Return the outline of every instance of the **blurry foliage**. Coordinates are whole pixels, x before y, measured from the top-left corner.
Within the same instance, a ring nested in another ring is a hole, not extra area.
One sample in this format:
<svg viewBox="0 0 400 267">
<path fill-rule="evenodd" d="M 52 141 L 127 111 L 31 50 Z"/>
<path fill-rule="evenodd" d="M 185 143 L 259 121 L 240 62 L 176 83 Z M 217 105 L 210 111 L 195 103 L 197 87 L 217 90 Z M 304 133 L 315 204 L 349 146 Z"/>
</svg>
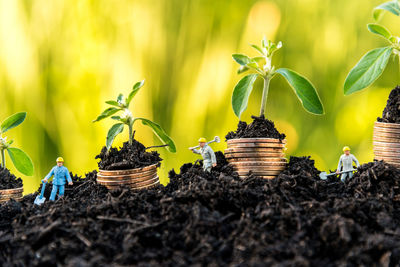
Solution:
<svg viewBox="0 0 400 267">
<path fill-rule="evenodd" d="M 236 65 L 231 59 L 231 53 L 250 53 L 249 43 L 257 43 L 264 35 L 273 40 L 281 40 L 285 45 L 285 51 L 276 55 L 275 63 L 297 70 L 313 81 L 325 106 L 325 116 L 314 116 L 302 111 L 282 77 L 272 81 L 267 111 L 268 117 L 276 122 L 279 130 L 287 134 L 289 155 L 311 155 L 316 159 L 317 167 L 324 169 L 334 169 L 344 144 L 350 146 L 361 162 L 372 161 L 372 125 L 383 109 L 390 90 L 400 82 L 399 71 L 392 60 L 380 79 L 369 89 L 344 98 L 342 89 L 346 75 L 365 51 L 383 44 L 385 40 L 371 36 L 364 26 L 372 21 L 372 9 L 383 1 L 312 0 L 250 1 L 178 0 L 63 0 L 46 1 L 42 0 L 0 0 L 0 118 L 24 110 L 30 113 L 23 129 L 14 129 L 9 138 L 16 138 L 35 163 L 35 176 L 24 179 L 26 192 L 32 192 L 55 162 L 56 156 L 63 156 L 70 171 L 82 174 L 98 167 L 94 158 L 105 144 L 104 137 L 112 122 L 106 122 L 94 128 L 90 121 L 104 109 L 103 101 L 113 96 L 136 81 L 147 77 L 146 89 L 137 96 L 133 111 L 160 123 L 168 134 L 176 141 L 178 154 L 171 154 L 163 149 L 158 149 L 164 159 L 160 172 L 163 183 L 167 182 L 166 173 L 172 168 L 178 169 L 182 163 L 197 160 L 186 147 L 193 146 L 201 135 L 210 138 L 216 135 L 222 136 L 236 128 L 237 119 L 231 109 L 231 94 L 237 80 Z M 247 109 L 242 115 L 243 120 L 249 121 L 252 114 L 258 114 L 262 83 L 257 81 Z M 138 124 L 137 138 L 147 146 L 160 144 L 149 128 Z M 400 26 L 395 16 L 384 16 L 382 20 L 394 35 L 400 34 Z M 215 150 L 223 150 L 226 143 L 212 145 Z M 116 138 L 115 145 L 120 145 L 128 136 Z"/>
</svg>

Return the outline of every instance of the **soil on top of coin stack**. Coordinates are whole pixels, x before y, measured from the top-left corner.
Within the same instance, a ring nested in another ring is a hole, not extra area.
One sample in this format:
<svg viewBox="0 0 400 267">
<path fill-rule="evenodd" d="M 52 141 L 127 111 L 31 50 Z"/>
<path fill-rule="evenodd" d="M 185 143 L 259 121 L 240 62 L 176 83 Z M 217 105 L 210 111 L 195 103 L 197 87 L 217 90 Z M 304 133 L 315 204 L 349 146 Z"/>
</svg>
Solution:
<svg viewBox="0 0 400 267">
<path fill-rule="evenodd" d="M 387 104 L 383 111 L 382 118 L 378 117 L 377 120 L 378 122 L 393 123 L 400 123 L 400 86 L 398 86 L 392 90 L 389 95 L 389 97 L 387 101 Z"/>
<path fill-rule="evenodd" d="M 282 140 L 285 139 L 286 135 L 278 131 L 275 127 L 274 122 L 267 119 L 263 115 L 259 117 L 255 116 L 252 116 L 253 120 L 254 121 L 249 124 L 240 120 L 236 131 L 231 131 L 225 136 L 226 140 L 232 139 L 245 138 L 273 138 Z"/>
<path fill-rule="evenodd" d="M 111 191 L 96 183 L 96 172 L 89 173 L 84 183 L 63 199 L 52 203 L 47 201 L 40 207 L 32 205 L 35 195 L 25 196 L 21 202 L 10 201 L 0 206 L 0 262 L 7 266 L 40 265 L 89 266 L 99 265 L 176 266 L 202 265 L 231 266 L 237 265 L 300 266 L 397 266 L 400 261 L 400 203 L 393 200 L 389 189 L 398 185 L 400 172 L 384 162 L 376 162 L 363 165 L 350 182 L 320 180 L 313 161 L 308 157 L 292 157 L 287 167 L 276 179 L 268 180 L 252 177 L 241 179 L 234 175 L 221 154 L 217 152 L 218 167 L 209 172 L 204 172 L 200 163 L 187 163 L 182 166 L 179 174 L 172 170 L 170 174 L 170 185 L 137 191 L 123 189 Z"/>
<path fill-rule="evenodd" d="M 101 159 L 98 163 L 99 169 L 106 170 L 120 170 L 133 169 L 148 166 L 155 164 L 159 164 L 162 160 L 158 152 L 156 151 L 147 152 L 145 146 L 139 142 L 134 139 L 131 146 L 128 142 L 123 143 L 123 146 L 119 149 L 112 147 L 108 152 L 106 147 L 103 147 L 100 154 L 96 156 L 96 159 Z"/>
<path fill-rule="evenodd" d="M 10 189 L 19 188 L 23 186 L 22 179 L 17 177 L 11 173 L 10 172 L 7 168 L 4 168 L 0 167 L 0 190 L 6 189 Z"/>
</svg>

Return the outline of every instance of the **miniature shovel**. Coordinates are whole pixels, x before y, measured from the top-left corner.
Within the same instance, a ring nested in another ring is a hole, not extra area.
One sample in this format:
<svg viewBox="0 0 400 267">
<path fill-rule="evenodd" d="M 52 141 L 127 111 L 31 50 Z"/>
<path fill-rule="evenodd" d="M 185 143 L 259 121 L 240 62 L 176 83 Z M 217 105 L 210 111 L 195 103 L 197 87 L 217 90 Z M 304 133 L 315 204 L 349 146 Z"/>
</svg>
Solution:
<svg viewBox="0 0 400 267">
<path fill-rule="evenodd" d="M 335 175 L 340 174 L 351 172 L 356 171 L 356 169 L 351 169 L 353 170 L 344 171 L 337 173 L 336 172 L 328 174 L 326 172 L 322 172 L 319 174 L 320 178 L 320 179 L 325 180 L 327 179 L 327 177 Z"/>
<path fill-rule="evenodd" d="M 34 202 L 34 204 L 39 205 L 43 204 L 45 202 L 46 198 L 45 199 L 44 194 L 46 183 L 47 182 L 43 182 L 42 188 L 41 190 L 41 194 L 37 196 Z"/>
<path fill-rule="evenodd" d="M 206 143 L 207 145 L 214 142 L 219 143 L 220 141 L 220 140 L 219 136 L 214 136 L 216 137 L 212 140 Z M 188 148 L 191 149 L 195 149 L 201 147 L 199 145 L 197 146 Z"/>
</svg>

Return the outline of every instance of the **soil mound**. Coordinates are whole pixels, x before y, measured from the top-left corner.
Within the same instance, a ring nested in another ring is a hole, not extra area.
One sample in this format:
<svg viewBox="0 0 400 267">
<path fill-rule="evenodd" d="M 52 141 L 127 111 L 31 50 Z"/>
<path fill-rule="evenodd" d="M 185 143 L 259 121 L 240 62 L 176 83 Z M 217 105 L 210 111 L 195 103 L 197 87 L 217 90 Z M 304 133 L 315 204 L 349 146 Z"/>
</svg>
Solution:
<svg viewBox="0 0 400 267">
<path fill-rule="evenodd" d="M 139 142 L 134 139 L 132 145 L 127 142 L 123 143 L 123 146 L 119 149 L 112 147 L 108 152 L 106 147 L 103 147 L 100 154 L 95 157 L 100 160 L 98 164 L 99 169 L 106 170 L 121 170 L 138 168 L 147 166 L 157 164 L 162 160 L 158 152 L 156 151 L 147 152 L 145 146 Z"/>
<path fill-rule="evenodd" d="M 123 188 L 110 192 L 104 187 L 96 184 L 96 172 L 89 173 L 80 186 L 74 187 L 73 192 L 62 200 L 36 207 L 32 205 L 35 195 L 26 196 L 22 202 L 11 201 L 0 206 L 0 261 L 6 265 L 64 265 L 68 266 L 121 265 L 159 266 L 216 265 L 332 266 L 396 266 L 400 261 L 400 204 L 391 197 L 390 186 L 395 187 L 400 178 L 398 170 L 382 162 L 376 162 L 362 165 L 358 174 L 345 185 L 338 180 L 321 181 L 310 157 L 292 157 L 286 169 L 275 180 L 265 180 L 253 177 L 238 179 L 220 152 L 216 154 L 219 165 L 209 173 L 202 170 L 201 162 L 184 164 L 178 174 L 173 169 L 170 173 L 170 184 L 136 192 Z"/>
<path fill-rule="evenodd" d="M 398 86 L 395 88 L 390 92 L 388 100 L 387 99 L 387 104 L 383 111 L 382 118 L 377 117 L 379 118 L 376 119 L 380 122 L 391 123 L 400 123 L 400 86 Z"/>
<path fill-rule="evenodd" d="M 225 136 L 226 140 L 232 139 L 243 138 L 274 138 L 282 140 L 285 139 L 286 135 L 279 132 L 275 127 L 274 122 L 264 118 L 263 114 L 261 117 L 252 116 L 253 120 L 254 121 L 249 124 L 240 120 L 236 131 L 231 131 Z"/>
<path fill-rule="evenodd" d="M 5 168 L 0 167 L 0 190 L 5 189 L 10 189 L 19 188 L 23 186 L 22 180 L 21 178 L 17 178 L 15 175 L 11 174 L 9 170 Z"/>
</svg>

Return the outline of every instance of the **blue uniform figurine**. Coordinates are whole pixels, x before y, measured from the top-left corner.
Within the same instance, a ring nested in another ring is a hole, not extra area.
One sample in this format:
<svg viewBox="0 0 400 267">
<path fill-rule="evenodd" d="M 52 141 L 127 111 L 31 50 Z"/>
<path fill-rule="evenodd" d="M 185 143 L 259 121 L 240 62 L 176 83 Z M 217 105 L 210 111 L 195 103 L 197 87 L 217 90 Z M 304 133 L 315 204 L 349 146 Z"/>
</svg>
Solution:
<svg viewBox="0 0 400 267">
<path fill-rule="evenodd" d="M 355 163 L 358 168 L 360 165 L 357 159 L 354 155 L 350 154 L 350 148 L 346 145 L 343 149 L 344 154 L 340 157 L 336 173 L 339 173 L 341 168 L 342 168 L 342 172 L 344 172 L 341 176 L 341 182 L 345 182 L 347 178 L 351 179 L 353 176 L 353 172 L 351 171 L 355 168 L 353 168 L 353 162 Z"/>
<path fill-rule="evenodd" d="M 53 167 L 49 174 L 43 180 L 46 184 L 47 180 L 53 176 L 54 176 L 53 181 L 53 186 L 50 198 L 50 201 L 54 201 L 58 191 L 59 197 L 59 198 L 63 197 L 64 193 L 64 186 L 67 180 L 69 185 L 72 185 L 73 183 L 68 170 L 67 168 L 63 166 L 64 161 L 63 158 L 59 157 L 56 161 L 57 161 L 57 166 Z"/>
<path fill-rule="evenodd" d="M 217 164 L 216 157 L 214 152 L 208 144 L 205 138 L 200 138 L 199 141 L 199 145 L 200 149 L 195 149 L 195 147 L 189 148 L 193 153 L 200 154 L 203 158 L 203 170 L 206 171 L 211 172 L 212 167 L 215 167 Z"/>
</svg>

